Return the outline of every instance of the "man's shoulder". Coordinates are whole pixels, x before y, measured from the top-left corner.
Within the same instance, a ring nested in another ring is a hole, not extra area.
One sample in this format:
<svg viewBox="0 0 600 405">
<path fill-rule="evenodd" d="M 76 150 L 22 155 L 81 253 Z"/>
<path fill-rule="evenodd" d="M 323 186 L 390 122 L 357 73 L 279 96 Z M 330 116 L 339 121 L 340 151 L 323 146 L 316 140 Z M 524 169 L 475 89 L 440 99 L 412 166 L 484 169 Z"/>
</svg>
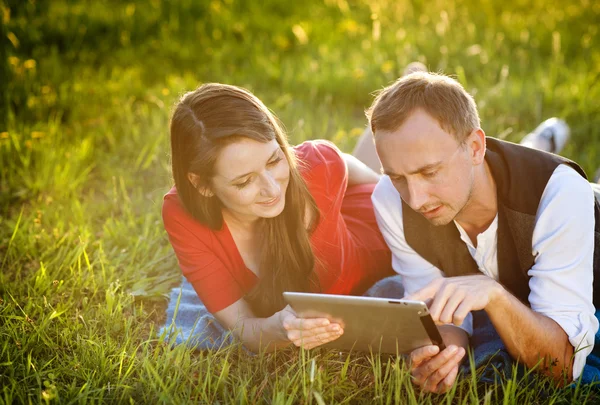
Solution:
<svg viewBox="0 0 600 405">
<path fill-rule="evenodd" d="M 589 200 L 593 194 L 593 191 L 589 182 L 583 177 L 571 166 L 567 164 L 560 164 L 553 172 L 547 184 L 541 199 L 541 204 L 546 200 L 557 198 L 561 198 L 567 201 L 573 201 L 580 198 L 588 199 Z"/>
<path fill-rule="evenodd" d="M 396 231 L 394 232 L 403 232 L 403 222 L 402 201 L 400 195 L 387 175 L 382 177 L 376 186 L 371 197 L 376 215 L 380 222 L 384 222 L 387 227 Z"/>
<path fill-rule="evenodd" d="M 381 177 L 381 178 L 374 189 L 372 196 L 372 201 L 380 207 L 394 207 L 394 209 L 402 209 L 401 199 L 398 192 L 392 183 L 390 178 L 386 175 Z"/>
</svg>

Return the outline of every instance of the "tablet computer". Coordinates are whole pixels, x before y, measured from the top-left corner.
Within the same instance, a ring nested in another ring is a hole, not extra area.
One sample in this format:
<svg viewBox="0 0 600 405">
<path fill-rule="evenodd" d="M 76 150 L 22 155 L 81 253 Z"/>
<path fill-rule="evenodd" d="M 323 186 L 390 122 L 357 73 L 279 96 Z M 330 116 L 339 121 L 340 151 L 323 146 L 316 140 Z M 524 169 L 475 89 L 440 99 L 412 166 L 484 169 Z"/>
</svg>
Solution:
<svg viewBox="0 0 600 405">
<path fill-rule="evenodd" d="M 344 334 L 337 339 L 322 346 L 342 350 L 367 351 L 395 354 L 407 354 L 417 348 L 427 345 L 438 345 L 442 351 L 445 347 L 438 329 L 430 316 L 428 308 L 424 302 L 398 299 L 306 293 L 284 292 L 284 299 L 292 307 L 299 317 L 308 318 L 323 317 L 340 324 L 344 329 Z"/>
</svg>

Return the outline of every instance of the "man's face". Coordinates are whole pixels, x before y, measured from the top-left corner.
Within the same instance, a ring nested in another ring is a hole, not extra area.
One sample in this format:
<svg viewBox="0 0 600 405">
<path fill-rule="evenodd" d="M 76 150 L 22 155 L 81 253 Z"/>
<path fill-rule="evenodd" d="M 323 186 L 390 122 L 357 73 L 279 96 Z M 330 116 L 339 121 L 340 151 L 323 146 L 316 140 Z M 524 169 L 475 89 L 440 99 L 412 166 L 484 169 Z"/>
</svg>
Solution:
<svg viewBox="0 0 600 405">
<path fill-rule="evenodd" d="M 392 132 L 376 132 L 375 137 L 376 148 L 385 174 L 389 176 L 402 199 L 415 211 L 420 213 L 434 225 L 445 225 L 454 219 L 468 203 L 473 189 L 474 172 L 472 154 L 468 144 L 459 144 L 455 137 L 441 128 L 436 120 L 421 109 L 416 109 L 400 128 Z"/>
</svg>

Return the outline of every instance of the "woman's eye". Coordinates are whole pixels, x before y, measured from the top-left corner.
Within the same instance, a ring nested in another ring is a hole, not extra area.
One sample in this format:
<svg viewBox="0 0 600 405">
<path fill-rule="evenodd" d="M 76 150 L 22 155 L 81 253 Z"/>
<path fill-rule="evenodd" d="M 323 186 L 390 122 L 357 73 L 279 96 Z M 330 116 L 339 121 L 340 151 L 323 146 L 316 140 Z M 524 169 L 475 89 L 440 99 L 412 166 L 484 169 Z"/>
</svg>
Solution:
<svg viewBox="0 0 600 405">
<path fill-rule="evenodd" d="M 235 185 L 236 188 L 241 189 L 248 185 L 251 181 L 251 179 L 250 179 L 246 180 L 246 181 L 242 183 L 236 184 Z"/>
<path fill-rule="evenodd" d="M 279 157 L 278 158 L 268 163 L 269 166 L 273 166 L 280 162 L 282 159 L 283 158 Z"/>
</svg>

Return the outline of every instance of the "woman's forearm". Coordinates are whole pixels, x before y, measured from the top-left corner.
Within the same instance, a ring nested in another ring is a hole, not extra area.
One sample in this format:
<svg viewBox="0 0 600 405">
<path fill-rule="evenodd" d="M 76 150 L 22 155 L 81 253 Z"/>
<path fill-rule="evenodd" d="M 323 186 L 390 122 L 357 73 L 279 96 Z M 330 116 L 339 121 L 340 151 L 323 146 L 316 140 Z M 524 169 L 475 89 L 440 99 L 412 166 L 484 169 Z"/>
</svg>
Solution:
<svg viewBox="0 0 600 405">
<path fill-rule="evenodd" d="M 232 330 L 234 334 L 238 337 L 247 348 L 255 352 L 263 351 L 268 352 L 274 351 L 277 348 L 281 348 L 289 346 L 292 342 L 288 339 L 286 331 L 283 327 L 280 318 L 280 313 L 278 312 L 268 318 L 257 318 L 251 317 L 240 319 L 236 326 Z"/>
<path fill-rule="evenodd" d="M 299 318 L 289 305 L 267 318 L 257 318 L 243 298 L 240 300 L 226 308 L 213 314 L 222 325 L 230 330 L 246 347 L 255 352 L 268 352 L 294 344 L 296 346 L 308 349 L 319 346 L 336 339 L 344 333 L 340 325 L 325 318 Z"/>
<path fill-rule="evenodd" d="M 378 182 L 381 175 L 377 173 L 355 157 L 351 155 L 347 154 L 343 154 L 344 159 L 346 163 L 348 170 L 348 184 L 349 186 L 361 184 L 373 184 Z"/>
<path fill-rule="evenodd" d="M 255 352 L 263 350 L 272 352 L 275 348 L 289 346 L 291 343 L 287 336 L 287 332 L 283 325 L 283 310 L 278 312 L 267 318 L 260 318 L 255 315 L 246 301 L 242 298 L 233 304 L 213 314 L 218 322 L 233 333 L 246 347 Z"/>
</svg>

